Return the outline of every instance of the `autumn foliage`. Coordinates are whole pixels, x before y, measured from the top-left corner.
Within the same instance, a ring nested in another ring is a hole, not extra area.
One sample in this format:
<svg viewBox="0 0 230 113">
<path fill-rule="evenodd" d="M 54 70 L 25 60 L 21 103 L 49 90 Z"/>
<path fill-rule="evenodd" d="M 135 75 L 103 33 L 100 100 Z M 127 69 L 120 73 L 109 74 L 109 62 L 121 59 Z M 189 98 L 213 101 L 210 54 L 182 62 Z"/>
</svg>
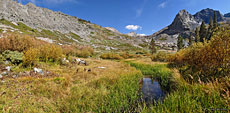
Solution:
<svg viewBox="0 0 230 113">
<path fill-rule="evenodd" d="M 182 50 L 177 53 L 170 59 L 172 63 L 178 65 L 183 68 L 183 73 L 186 75 L 191 75 L 193 79 L 200 79 L 206 81 L 211 78 L 215 78 L 229 75 L 230 69 L 230 27 L 228 26 L 223 26 L 217 30 L 212 37 L 210 41 L 202 43 L 196 43 L 191 46 L 188 48 Z"/>
</svg>

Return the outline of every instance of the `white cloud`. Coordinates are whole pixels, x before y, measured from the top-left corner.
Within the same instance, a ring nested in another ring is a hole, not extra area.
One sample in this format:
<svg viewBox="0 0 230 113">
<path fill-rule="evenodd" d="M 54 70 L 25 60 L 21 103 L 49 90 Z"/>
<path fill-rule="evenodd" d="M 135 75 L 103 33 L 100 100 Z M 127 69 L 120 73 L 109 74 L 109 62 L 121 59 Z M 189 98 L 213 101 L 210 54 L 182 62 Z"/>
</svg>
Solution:
<svg viewBox="0 0 230 113">
<path fill-rule="evenodd" d="M 167 2 L 162 2 L 162 3 L 158 5 L 158 7 L 163 8 L 165 8 L 167 4 Z"/>
<path fill-rule="evenodd" d="M 138 30 L 138 29 L 142 30 L 142 27 L 138 25 L 127 25 L 125 28 L 129 30 Z"/>
</svg>

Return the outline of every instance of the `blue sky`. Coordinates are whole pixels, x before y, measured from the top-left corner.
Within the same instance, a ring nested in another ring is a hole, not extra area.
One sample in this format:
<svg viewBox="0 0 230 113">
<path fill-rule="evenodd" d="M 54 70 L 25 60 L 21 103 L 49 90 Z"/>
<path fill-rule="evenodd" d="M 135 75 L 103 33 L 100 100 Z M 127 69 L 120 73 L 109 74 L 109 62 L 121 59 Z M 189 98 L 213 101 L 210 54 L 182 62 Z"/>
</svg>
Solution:
<svg viewBox="0 0 230 113">
<path fill-rule="evenodd" d="M 140 34 L 144 34 L 149 35 L 165 27 L 171 23 L 176 15 L 180 10 L 185 9 L 192 14 L 194 14 L 202 9 L 207 8 L 211 8 L 219 11 L 224 14 L 230 12 L 230 0 L 18 0 L 23 4 L 30 2 L 34 3 L 38 6 L 50 9 L 56 11 L 60 11 L 67 14 L 91 21 L 93 23 L 100 25 L 104 27 L 113 27 L 122 33 L 126 33 L 134 31 Z"/>
</svg>

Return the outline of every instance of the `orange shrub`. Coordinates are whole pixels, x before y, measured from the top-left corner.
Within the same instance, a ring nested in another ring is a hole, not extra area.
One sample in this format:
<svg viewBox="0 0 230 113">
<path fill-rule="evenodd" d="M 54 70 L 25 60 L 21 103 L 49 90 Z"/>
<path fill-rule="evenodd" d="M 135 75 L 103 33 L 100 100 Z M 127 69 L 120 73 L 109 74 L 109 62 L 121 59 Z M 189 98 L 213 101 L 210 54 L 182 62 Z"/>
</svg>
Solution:
<svg viewBox="0 0 230 113">
<path fill-rule="evenodd" d="M 26 35 L 15 33 L 9 33 L 5 35 L 4 34 L 3 38 L 0 38 L 0 52 L 2 52 L 6 50 L 15 51 L 23 52 L 24 51 L 32 47 L 35 47 L 40 45 L 46 43 L 46 42 L 38 40 L 28 35 Z"/>
<path fill-rule="evenodd" d="M 92 48 L 88 46 L 84 46 L 70 45 L 64 45 L 63 47 L 62 45 L 63 51 L 63 53 L 67 56 L 74 56 L 81 57 L 85 57 L 85 58 L 93 55 L 94 53 L 94 52 L 93 48 Z"/>
<path fill-rule="evenodd" d="M 42 45 L 38 48 L 39 52 L 39 59 L 42 61 L 46 61 L 44 62 L 51 61 L 57 61 L 61 59 L 62 55 L 62 48 L 56 45 L 52 44 L 44 44 L 46 45 Z"/>
<path fill-rule="evenodd" d="M 212 78 L 212 77 L 216 78 L 217 77 L 230 75 L 230 44 L 230 27 L 228 26 L 222 26 L 212 37 L 211 41 L 203 43 L 198 43 L 194 44 L 188 48 L 182 50 L 177 53 L 172 57 L 171 58 L 171 62 L 173 62 L 176 64 L 182 64 L 186 66 L 186 68 L 184 71 L 185 73 L 190 74 L 196 77 L 196 79 L 201 78 L 202 80 L 206 80 Z"/>
</svg>

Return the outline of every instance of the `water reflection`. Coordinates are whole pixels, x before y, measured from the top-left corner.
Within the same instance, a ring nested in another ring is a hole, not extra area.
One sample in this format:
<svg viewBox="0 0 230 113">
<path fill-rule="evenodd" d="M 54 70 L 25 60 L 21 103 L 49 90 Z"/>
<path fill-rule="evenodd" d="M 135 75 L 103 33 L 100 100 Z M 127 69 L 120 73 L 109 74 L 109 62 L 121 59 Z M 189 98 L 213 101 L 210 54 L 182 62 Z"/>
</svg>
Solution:
<svg viewBox="0 0 230 113">
<path fill-rule="evenodd" d="M 165 94 L 163 90 L 161 88 L 159 82 L 155 79 L 153 79 L 149 77 L 145 77 L 144 79 L 143 77 L 142 84 L 142 98 L 144 102 L 148 105 L 149 104 L 153 104 L 155 100 L 156 101 L 157 101 L 165 96 Z"/>
</svg>

